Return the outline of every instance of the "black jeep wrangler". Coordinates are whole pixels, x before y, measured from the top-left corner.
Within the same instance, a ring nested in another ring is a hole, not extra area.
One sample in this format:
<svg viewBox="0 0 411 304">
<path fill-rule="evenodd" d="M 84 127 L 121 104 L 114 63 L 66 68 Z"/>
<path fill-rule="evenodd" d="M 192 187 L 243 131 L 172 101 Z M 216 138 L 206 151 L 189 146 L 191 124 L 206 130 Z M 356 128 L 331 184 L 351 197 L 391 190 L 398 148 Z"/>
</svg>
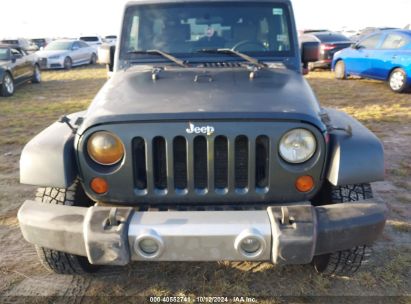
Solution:
<svg viewBox="0 0 411 304">
<path fill-rule="evenodd" d="M 37 201 L 25 201 L 18 214 L 22 232 L 26 240 L 35 244 L 43 265 L 58 273 L 71 274 L 93 271 L 97 265 L 125 265 L 133 261 L 270 261 L 277 264 L 313 264 L 318 272 L 330 274 L 349 274 L 357 270 L 367 255 L 367 249 L 382 232 L 386 220 L 384 206 L 373 202 L 370 183 L 384 179 L 384 157 L 382 144 L 370 131 L 353 118 L 341 112 L 321 107 L 302 74 L 309 62 L 318 60 L 319 46 L 311 41 L 299 44 L 290 0 L 189 0 L 147 0 L 127 4 L 125 9 L 121 34 L 114 52 L 109 47 L 100 59 L 112 68 L 111 77 L 97 95 L 87 111 L 65 116 L 42 132 L 27 144 L 21 155 L 21 183 L 39 186 Z"/>
</svg>

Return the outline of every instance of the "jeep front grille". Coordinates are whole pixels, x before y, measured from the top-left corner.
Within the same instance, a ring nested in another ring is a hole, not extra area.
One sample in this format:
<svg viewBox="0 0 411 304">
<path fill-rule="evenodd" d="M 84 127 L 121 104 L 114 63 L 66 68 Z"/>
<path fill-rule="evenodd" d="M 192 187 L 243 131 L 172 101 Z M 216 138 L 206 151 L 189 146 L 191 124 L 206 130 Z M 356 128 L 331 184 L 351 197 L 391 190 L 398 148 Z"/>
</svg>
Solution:
<svg viewBox="0 0 411 304">
<path fill-rule="evenodd" d="M 165 196 L 171 194 L 181 195 L 194 194 L 198 196 L 205 196 L 213 193 L 217 195 L 235 194 L 242 195 L 252 192 L 264 193 L 268 191 L 269 181 L 270 140 L 268 136 L 258 136 L 253 138 L 243 135 L 239 135 L 233 138 L 221 135 L 214 137 L 208 137 L 200 135 L 190 138 L 179 136 L 169 138 L 158 136 L 148 140 L 141 137 L 134 138 L 133 145 L 134 184 L 137 189 L 137 195 L 142 196 L 149 194 L 160 196 Z"/>
</svg>

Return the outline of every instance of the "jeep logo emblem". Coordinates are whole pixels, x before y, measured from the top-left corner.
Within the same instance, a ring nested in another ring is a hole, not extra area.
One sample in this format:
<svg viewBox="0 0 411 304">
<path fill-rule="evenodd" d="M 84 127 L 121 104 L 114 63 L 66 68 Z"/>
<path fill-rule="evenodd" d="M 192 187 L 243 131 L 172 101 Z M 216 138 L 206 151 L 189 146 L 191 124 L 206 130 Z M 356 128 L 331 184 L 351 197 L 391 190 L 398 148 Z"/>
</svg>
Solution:
<svg viewBox="0 0 411 304">
<path fill-rule="evenodd" d="M 185 129 L 188 134 L 205 134 L 208 136 L 212 135 L 215 131 L 215 128 L 211 126 L 207 125 L 208 126 L 196 126 L 192 123 L 189 123 L 189 128 Z"/>
</svg>

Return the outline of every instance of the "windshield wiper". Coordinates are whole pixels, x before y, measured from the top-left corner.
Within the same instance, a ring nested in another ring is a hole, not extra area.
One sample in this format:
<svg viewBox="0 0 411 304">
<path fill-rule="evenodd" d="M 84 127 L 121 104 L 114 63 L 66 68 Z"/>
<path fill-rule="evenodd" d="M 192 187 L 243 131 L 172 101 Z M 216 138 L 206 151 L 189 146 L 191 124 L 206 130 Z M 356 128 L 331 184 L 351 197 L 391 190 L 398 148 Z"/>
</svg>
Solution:
<svg viewBox="0 0 411 304">
<path fill-rule="evenodd" d="M 220 49 L 202 49 L 197 52 L 204 53 L 225 54 L 228 54 L 235 55 L 249 62 L 255 66 L 261 69 L 266 68 L 267 64 L 258 60 L 258 59 L 252 57 L 245 54 L 232 49 L 224 48 Z"/>
<path fill-rule="evenodd" d="M 188 67 L 188 66 L 185 61 L 184 61 L 169 54 L 160 50 L 155 49 L 153 50 L 145 50 L 139 51 L 137 50 L 133 51 L 129 51 L 128 54 L 146 54 L 163 56 L 165 58 L 173 62 L 182 67 Z"/>
</svg>

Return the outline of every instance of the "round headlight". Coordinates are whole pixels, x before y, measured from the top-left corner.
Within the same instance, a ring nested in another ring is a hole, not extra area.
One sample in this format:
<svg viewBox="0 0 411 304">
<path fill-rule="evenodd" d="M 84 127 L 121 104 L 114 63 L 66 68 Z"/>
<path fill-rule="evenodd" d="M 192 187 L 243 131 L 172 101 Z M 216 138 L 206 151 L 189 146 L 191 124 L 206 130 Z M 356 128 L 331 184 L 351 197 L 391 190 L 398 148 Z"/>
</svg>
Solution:
<svg viewBox="0 0 411 304">
<path fill-rule="evenodd" d="M 316 150 L 316 140 L 313 134 L 309 131 L 305 129 L 295 129 L 288 132 L 283 136 L 281 140 L 279 149 L 281 157 L 286 161 L 290 163 L 297 164 L 305 162 L 311 158 L 314 154 Z"/>
<path fill-rule="evenodd" d="M 122 141 L 115 135 L 111 133 L 104 131 L 93 133 L 89 139 L 87 143 L 87 150 L 89 155 L 92 160 L 99 164 L 104 165 L 113 165 L 119 162 L 123 158 L 124 154 L 124 147 Z"/>
</svg>

